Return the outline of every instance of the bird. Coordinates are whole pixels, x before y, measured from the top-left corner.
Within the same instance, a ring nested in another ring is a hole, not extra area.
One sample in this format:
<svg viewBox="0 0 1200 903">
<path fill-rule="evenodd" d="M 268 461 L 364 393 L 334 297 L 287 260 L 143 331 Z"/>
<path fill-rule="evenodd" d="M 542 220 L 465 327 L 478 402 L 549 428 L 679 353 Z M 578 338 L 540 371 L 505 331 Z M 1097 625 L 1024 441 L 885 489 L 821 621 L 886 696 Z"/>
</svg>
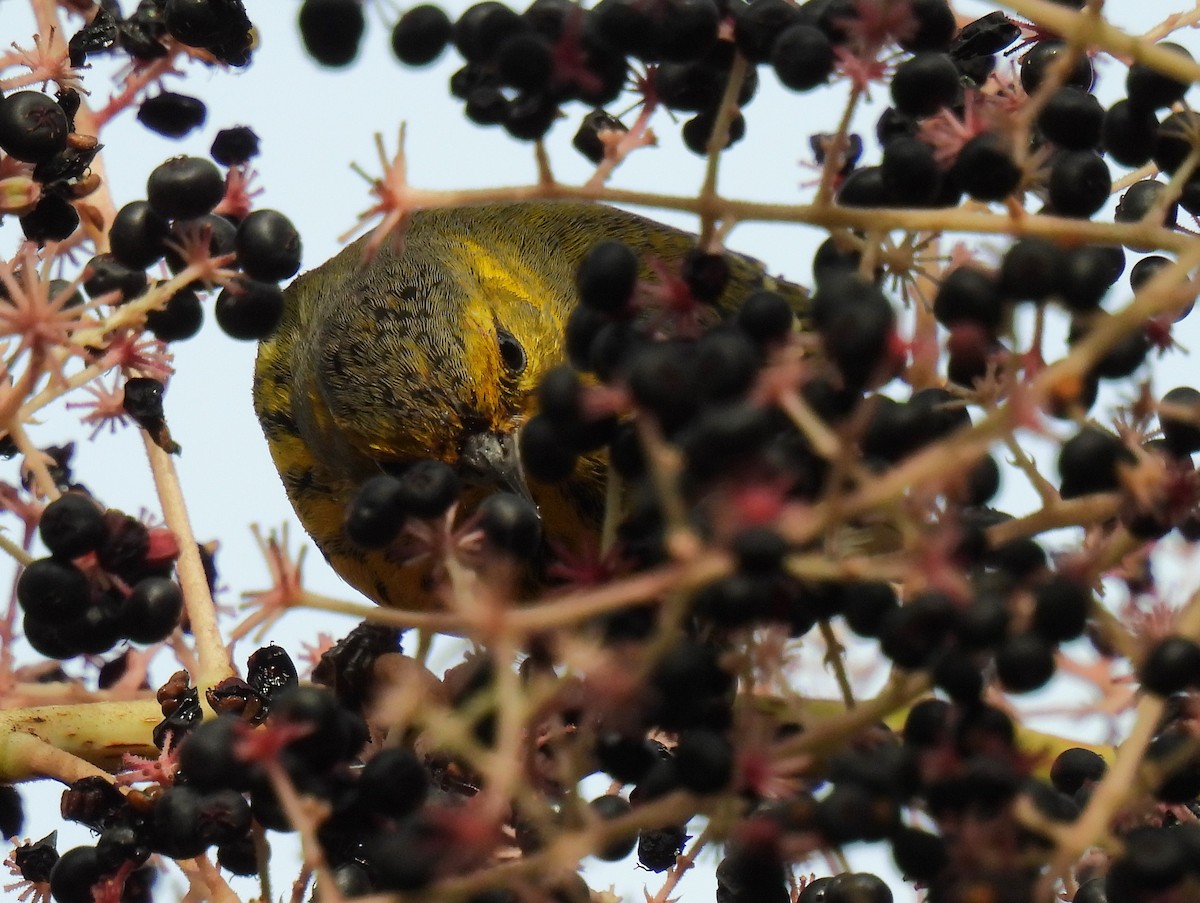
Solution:
<svg viewBox="0 0 1200 903">
<path fill-rule="evenodd" d="M 299 520 L 334 570 L 349 584 L 379 605 L 414 611 L 438 610 L 442 603 L 431 578 L 431 563 L 409 564 L 394 548 L 364 549 L 349 540 L 343 528 L 347 509 L 363 481 L 381 473 L 399 473 L 416 462 L 432 458 L 453 466 L 468 489 L 461 503 L 468 511 L 484 494 L 501 489 L 525 494 L 537 505 L 546 539 L 571 541 L 599 530 L 604 504 L 605 467 L 602 456 L 584 457 L 570 479 L 546 485 L 523 475 L 516 442 L 522 424 L 536 411 L 536 389 L 544 375 L 564 361 L 564 326 L 578 300 L 574 282 L 581 259 L 601 239 L 620 239 L 636 251 L 642 263 L 641 279 L 651 279 L 651 265 L 675 266 L 698 244 L 696 235 L 614 207 L 589 202 L 531 201 L 432 209 L 413 213 L 400 243 L 387 243 L 368 261 L 360 238 L 322 265 L 297 277 L 287 289 L 279 328 L 258 347 L 252 396 L 271 456 Z M 726 251 L 731 279 L 718 304 L 727 309 L 759 287 L 778 290 L 798 305 L 806 295 L 800 287 L 770 277 L 754 259 Z"/>
</svg>

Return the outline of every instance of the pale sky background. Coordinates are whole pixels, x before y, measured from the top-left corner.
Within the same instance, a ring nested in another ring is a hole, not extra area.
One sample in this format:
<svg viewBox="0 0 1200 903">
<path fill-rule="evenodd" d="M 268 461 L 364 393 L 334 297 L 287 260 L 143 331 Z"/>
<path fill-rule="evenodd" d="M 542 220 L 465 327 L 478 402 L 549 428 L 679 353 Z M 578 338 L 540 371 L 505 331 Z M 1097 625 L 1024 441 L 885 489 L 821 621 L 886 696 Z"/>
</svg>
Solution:
<svg viewBox="0 0 1200 903">
<path fill-rule="evenodd" d="M 304 239 L 304 270 L 318 265 L 338 250 L 337 237 L 369 203 L 364 182 L 348 168 L 351 160 L 378 174 L 372 134 L 382 131 L 388 151 L 394 153 L 399 122 L 408 122 L 409 179 L 419 187 L 444 188 L 527 184 L 535 178 L 532 147 L 511 141 L 501 129 L 482 129 L 467 122 L 446 89 L 447 76 L 461 64 L 453 51 L 427 70 L 408 70 L 392 60 L 387 37 L 400 8 L 390 3 L 368 2 L 368 28 L 358 63 L 343 71 L 323 70 L 303 54 L 294 21 L 299 4 L 293 0 L 249 0 L 247 7 L 262 36 L 252 67 L 230 73 L 192 65 L 184 78 L 167 79 L 164 88 L 200 96 L 210 107 L 206 126 L 179 142 L 146 131 L 128 110 L 103 135 L 112 189 L 119 205 L 144 196 L 146 175 L 162 160 L 180 153 L 206 155 L 214 134 L 224 126 L 252 125 L 263 141 L 257 164 L 260 206 L 278 208 L 294 220 Z M 293 545 L 303 537 L 274 471 L 251 407 L 250 383 L 255 347 L 224 337 L 210 317 L 200 337 L 174 346 L 177 370 L 165 399 L 172 434 L 184 449 L 178 463 L 197 537 L 220 540 L 221 603 L 235 605 L 243 591 L 265 587 L 268 578 L 248 528 L 253 521 L 269 528 L 290 522 Z M 759 97 L 747 109 L 748 135 L 724 157 L 719 188 L 730 196 L 773 201 L 803 201 L 811 197 L 808 134 L 835 129 L 846 91 L 840 86 L 804 95 L 788 95 L 763 68 Z M 75 461 L 77 475 L 108 505 L 133 512 L 156 503 L 138 434 L 131 429 L 81 442 Z M 704 162 L 683 148 L 677 126 L 661 111 L 654 120 L 662 147 L 638 152 L 617 172 L 613 186 L 685 194 L 698 190 Z M 737 229 L 729 245 L 764 260 L 772 271 L 808 283 L 811 255 L 824 234 L 804 227 L 746 225 Z M 590 166 L 569 144 L 583 110 L 575 106 L 552 131 L 549 146 L 554 173 L 563 183 L 578 184 L 590 175 Z M 302 643 L 323 630 L 340 637 L 354 625 L 350 619 L 302 613 L 289 615 L 267 636 L 298 656 Z M 1166 0 L 1113 0 L 1105 6 L 1111 20 L 1136 33 L 1151 27 L 1180 5 Z M 592 874 L 593 888 L 614 883 L 627 901 L 639 900 L 643 884 L 654 892 L 661 879 L 634 868 L 633 861 Z M 48 793 L 27 794 L 27 835 L 36 838 L 61 825 L 55 787 Z M 0 0 L 0 45 L 28 42 L 33 22 L 22 0 Z M 351 592 L 312 549 L 305 567 L 306 583 L 316 591 L 351 598 Z M 1194 379 L 1194 365 L 1176 351 L 1155 366 L 1158 393 Z M 32 436 L 43 445 L 87 437 L 70 412 L 35 429 Z M 1099 94 L 1107 106 L 1123 88 L 1124 68 L 1110 59 L 1098 61 Z M 688 903 L 713 899 L 711 860 L 686 879 L 680 891 Z M 1033 709 L 1079 701 L 1079 686 L 1062 679 L 1028 701 Z M 1031 497 L 1020 480 L 1007 473 L 999 506 L 1016 513 L 1029 507 Z M 867 163 L 879 159 L 873 136 L 879 103 L 859 110 L 853 126 L 868 142 Z M 295 875 L 280 843 L 276 860 L 277 893 Z M 91 74 L 87 80 L 97 106 L 106 101 L 112 82 Z M 1196 322 L 1184 322 L 1175 334 L 1184 347 L 1200 347 Z M 1057 724 L 1062 732 L 1096 734 L 1104 725 L 1096 720 Z M 10 256 L 15 247 L 16 229 L 0 225 L 0 252 Z M 869 667 L 878 653 L 868 646 L 855 650 L 854 664 Z M 86 841 L 86 832 L 62 831 L 60 849 Z M 234 652 L 239 667 L 256 645 L 244 640 Z M 913 899 L 910 889 L 893 880 L 897 903 Z M 1038 457 L 1052 475 L 1053 451 L 1044 445 Z M 660 218 L 690 228 L 690 217 L 664 214 Z M 14 480 L 15 465 L 0 464 L 0 479 Z M 1200 42 L 1189 32 L 1176 38 L 1196 51 Z M 1128 292 L 1125 276 L 1111 300 L 1123 301 Z M 234 889 L 250 897 L 254 885 L 238 882 Z M 998 254 L 1004 243 L 993 239 L 984 244 Z M 875 87 L 873 100 L 886 99 L 886 87 Z M 0 581 L 11 573 L 11 566 L 0 561 Z M 813 673 L 822 650 L 812 643 Z M 172 668 L 164 655 L 159 669 L 164 677 Z M 159 886 L 164 899 L 171 897 L 165 879 Z M 877 857 L 869 857 L 864 867 L 879 868 Z M 821 862 L 811 863 L 817 874 L 827 873 Z"/>
</svg>

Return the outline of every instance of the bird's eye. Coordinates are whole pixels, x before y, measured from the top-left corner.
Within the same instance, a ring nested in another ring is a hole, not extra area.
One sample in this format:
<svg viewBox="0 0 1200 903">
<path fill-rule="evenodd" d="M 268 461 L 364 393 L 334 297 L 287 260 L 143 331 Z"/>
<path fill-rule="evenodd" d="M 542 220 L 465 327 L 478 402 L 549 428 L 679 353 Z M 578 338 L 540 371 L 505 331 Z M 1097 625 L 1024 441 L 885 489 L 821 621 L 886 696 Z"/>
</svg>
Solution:
<svg viewBox="0 0 1200 903">
<path fill-rule="evenodd" d="M 497 333 L 498 348 L 501 360 L 508 372 L 513 375 L 519 375 L 523 373 L 527 364 L 527 357 L 524 349 L 514 336 L 505 330 L 501 329 Z"/>
</svg>

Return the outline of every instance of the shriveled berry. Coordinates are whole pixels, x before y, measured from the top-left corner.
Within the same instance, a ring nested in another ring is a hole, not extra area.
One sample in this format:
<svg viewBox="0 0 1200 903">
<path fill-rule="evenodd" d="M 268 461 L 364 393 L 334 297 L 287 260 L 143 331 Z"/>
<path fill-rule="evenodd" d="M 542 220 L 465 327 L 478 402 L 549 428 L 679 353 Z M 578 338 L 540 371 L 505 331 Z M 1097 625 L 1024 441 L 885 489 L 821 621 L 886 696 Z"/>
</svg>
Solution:
<svg viewBox="0 0 1200 903">
<path fill-rule="evenodd" d="M 170 138 L 181 138 L 203 125 L 207 117 L 207 106 L 200 100 L 192 96 L 170 92 L 162 92 L 143 101 L 138 111 L 137 118 L 144 125 L 153 131 Z"/>
<path fill-rule="evenodd" d="M 963 26 L 955 38 L 951 46 L 951 54 L 956 57 L 960 56 L 967 57 L 1000 53 L 1014 43 L 1021 35 L 1021 30 L 1004 12 L 996 11 L 986 14 Z"/>
<path fill-rule="evenodd" d="M 12 859 L 22 878 L 27 881 L 37 883 L 48 881 L 51 871 L 59 856 L 55 846 L 56 832 L 35 842 L 16 846 L 11 855 Z"/>
<path fill-rule="evenodd" d="M 643 829 L 638 836 L 638 861 L 646 869 L 656 873 L 665 871 L 676 864 L 677 858 L 689 836 L 684 826 L 670 826 L 665 828 Z"/>
<path fill-rule="evenodd" d="M 165 386 L 162 381 L 147 377 L 131 377 L 126 380 L 124 389 L 123 410 L 141 426 L 152 433 L 164 419 L 163 399 Z M 129 544 L 129 554 L 127 560 L 123 551 L 117 551 L 122 560 L 112 563 L 136 563 L 139 556 L 146 553 L 143 549 L 143 539 L 138 528 L 142 525 L 138 524 L 132 530 L 135 541 Z M 147 536 L 144 540 L 144 550 L 149 551 L 149 540 Z M 110 519 L 108 528 L 112 531 L 112 523 Z"/>
<path fill-rule="evenodd" d="M 203 47 L 218 36 L 222 30 L 221 23 L 222 11 L 220 5 L 212 0 L 167 0 L 163 6 L 163 20 L 169 33 L 180 42 L 195 47 Z"/>
<path fill-rule="evenodd" d="M 24 821 L 24 814 L 21 797 L 16 788 L 10 784 L 0 784 L 0 833 L 5 840 L 9 840 L 21 832 Z"/>
<path fill-rule="evenodd" d="M 601 109 L 596 109 L 588 113 L 583 119 L 578 130 L 572 140 L 572 146 L 591 162 L 597 165 L 601 163 L 607 152 L 607 144 L 599 137 L 604 132 L 627 133 L 628 129 L 618 118 Z"/>
<path fill-rule="evenodd" d="M 217 132 L 210 149 L 210 154 L 217 163 L 223 166 L 230 167 L 244 164 L 259 154 L 259 137 L 249 126 L 234 126 Z"/>
</svg>

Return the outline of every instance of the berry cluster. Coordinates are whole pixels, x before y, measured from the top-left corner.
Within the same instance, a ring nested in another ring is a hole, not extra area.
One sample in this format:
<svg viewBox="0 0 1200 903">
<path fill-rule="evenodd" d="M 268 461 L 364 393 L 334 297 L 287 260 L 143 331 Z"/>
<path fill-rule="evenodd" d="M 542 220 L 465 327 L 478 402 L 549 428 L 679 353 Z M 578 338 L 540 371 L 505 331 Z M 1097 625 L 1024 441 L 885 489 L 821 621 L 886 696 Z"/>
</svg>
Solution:
<svg viewBox="0 0 1200 903">
<path fill-rule="evenodd" d="M 183 608 L 182 592 L 170 576 L 179 550 L 171 532 L 162 528 L 151 528 L 117 510 L 104 511 L 83 489 L 73 489 L 46 506 L 39 520 L 39 536 L 52 555 L 31 562 L 22 570 L 15 594 L 23 612 L 23 633 L 35 650 L 49 658 L 62 659 L 105 653 L 124 638 L 143 645 L 161 642 L 177 628 Z"/>
<path fill-rule="evenodd" d="M 69 43 L 70 59 L 73 66 L 82 66 L 90 56 L 122 52 L 136 63 L 145 64 L 167 57 L 179 45 L 206 51 L 216 61 L 229 66 L 244 67 L 250 63 L 254 43 L 253 26 L 246 13 L 242 0 L 142 0 L 131 15 L 124 18 L 116 4 L 99 5 L 87 24 L 72 36 Z"/>
<path fill-rule="evenodd" d="M 118 302 L 131 300 L 146 283 L 144 270 L 165 259 L 168 269 L 176 275 L 192 265 L 200 277 L 171 293 L 163 308 L 146 311 L 146 327 L 161 341 L 191 338 L 201 327 L 202 311 L 198 294 L 207 282 L 225 282 L 214 305 L 217 322 L 228 335 L 241 339 L 260 339 L 272 332 L 282 316 L 283 298 L 278 282 L 296 274 L 301 260 L 301 237 L 286 215 L 264 208 L 247 212 L 235 209 L 227 189 L 232 183 L 211 161 L 182 155 L 165 162 L 152 171 L 147 182 L 147 200 L 128 203 L 117 212 L 110 231 L 111 254 L 94 258 L 85 273 L 84 287 L 95 296 L 120 291 Z M 244 165 L 244 137 L 235 133 L 231 138 L 219 137 L 213 155 Z M 223 213 L 213 212 L 225 204 Z"/>
<path fill-rule="evenodd" d="M 94 137 L 79 134 L 74 128 L 74 118 L 80 104 L 80 96 L 74 88 L 65 88 L 55 98 L 36 90 L 17 91 L 0 97 L 0 148 L 6 168 L 15 170 L 5 180 L 5 190 L 0 213 L 18 215 L 25 236 L 36 242 L 64 240 L 78 228 L 81 219 L 72 201 L 95 190 L 96 180 L 90 176 L 90 166 L 100 146 Z"/>
</svg>

